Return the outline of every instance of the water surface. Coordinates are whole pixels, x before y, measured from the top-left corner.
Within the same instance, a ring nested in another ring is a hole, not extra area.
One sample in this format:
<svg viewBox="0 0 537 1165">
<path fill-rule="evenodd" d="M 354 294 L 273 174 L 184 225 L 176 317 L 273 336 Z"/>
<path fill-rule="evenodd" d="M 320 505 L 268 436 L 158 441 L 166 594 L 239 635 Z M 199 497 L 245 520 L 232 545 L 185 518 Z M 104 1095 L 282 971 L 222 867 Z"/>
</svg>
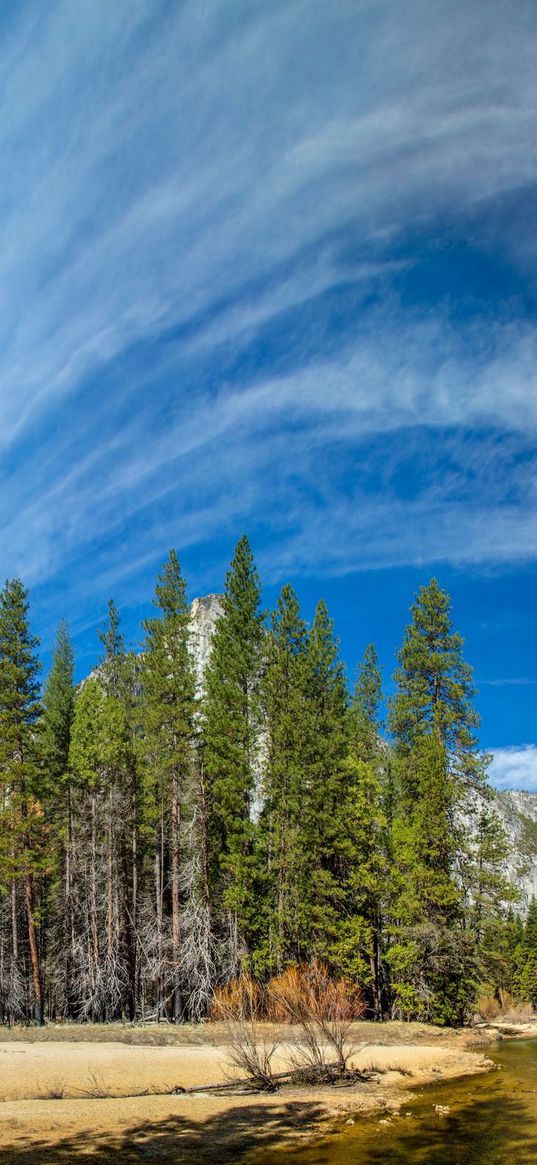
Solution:
<svg viewBox="0 0 537 1165">
<path fill-rule="evenodd" d="M 388 1126 L 379 1123 L 379 1116 L 365 1120 L 357 1115 L 355 1127 L 322 1141 L 256 1156 L 259 1165 L 373 1165 L 537 1165 L 537 1039 L 499 1044 L 486 1053 L 497 1066 L 488 1073 L 450 1083 L 421 1088 L 415 1100 L 404 1107 Z M 448 1116 L 440 1117 L 433 1111 L 437 1103 L 451 1108 Z"/>
</svg>

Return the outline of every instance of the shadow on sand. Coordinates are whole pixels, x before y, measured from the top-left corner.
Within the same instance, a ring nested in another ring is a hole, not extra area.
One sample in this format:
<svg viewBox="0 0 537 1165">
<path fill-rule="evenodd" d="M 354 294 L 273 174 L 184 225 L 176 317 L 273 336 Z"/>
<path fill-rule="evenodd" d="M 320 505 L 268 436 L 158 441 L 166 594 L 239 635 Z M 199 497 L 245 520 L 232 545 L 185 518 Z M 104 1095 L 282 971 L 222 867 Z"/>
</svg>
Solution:
<svg viewBox="0 0 537 1165">
<path fill-rule="evenodd" d="M 358 1121 L 353 1132 L 282 1147 L 281 1140 L 292 1131 L 313 1129 L 323 1114 L 318 1104 L 290 1100 L 273 1106 L 244 1104 L 200 1121 L 178 1115 L 127 1130 L 122 1136 L 96 1134 L 93 1144 L 87 1131 L 56 1142 L 29 1136 L 12 1147 L 0 1150 L 0 1165 L 71 1165 L 79 1159 L 86 1165 L 105 1165 L 156 1160 L 166 1165 L 238 1165 L 245 1154 L 255 1149 L 255 1164 L 310 1165 L 408 1165 L 537 1165 L 535 1125 L 524 1103 L 515 1097 L 498 1095 L 483 1101 L 476 1098 L 443 1119 L 423 1109 L 415 1112 L 416 1119 L 400 1118 L 382 1132 L 374 1121 L 364 1122 L 369 1135 L 366 1143 Z"/>
<path fill-rule="evenodd" d="M 318 1105 L 311 1103 L 287 1102 L 272 1106 L 242 1105 L 199 1122 L 178 1115 L 128 1130 L 121 1136 L 96 1134 L 93 1145 L 88 1130 L 60 1141 L 46 1140 L 31 1136 L 11 1147 L 0 1149 L 0 1165 L 71 1165 L 80 1158 L 81 1165 L 116 1164 L 156 1160 L 164 1165 L 233 1165 L 249 1150 L 271 1147 L 292 1130 L 313 1128 L 322 1114 Z"/>
</svg>

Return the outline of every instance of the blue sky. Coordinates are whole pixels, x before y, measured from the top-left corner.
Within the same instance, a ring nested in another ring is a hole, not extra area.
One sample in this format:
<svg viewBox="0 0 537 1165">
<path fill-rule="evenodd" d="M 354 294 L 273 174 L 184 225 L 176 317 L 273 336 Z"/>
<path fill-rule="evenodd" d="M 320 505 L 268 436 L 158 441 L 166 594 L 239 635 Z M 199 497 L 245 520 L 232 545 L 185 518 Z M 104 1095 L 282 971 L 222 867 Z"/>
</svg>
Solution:
<svg viewBox="0 0 537 1165">
<path fill-rule="evenodd" d="M 178 548 L 193 594 L 218 590 L 235 541 L 249 532 L 270 604 L 284 580 L 294 582 L 308 616 L 322 593 L 332 610 L 350 671 L 370 638 L 376 642 L 389 678 L 413 593 L 433 572 L 450 591 L 480 690 L 483 747 L 493 750 L 496 783 L 537 789 L 537 475 L 537 75 L 535 64 L 537 13 L 533 0 L 491 0 L 486 4 L 436 0 L 318 0 L 50 0 L 0 3 L 1 181 L 0 317 L 1 571 L 21 574 L 32 589 L 35 627 L 48 654 L 60 614 L 71 622 L 81 674 L 95 661 L 97 627 L 110 594 L 122 609 L 127 637 L 136 642 L 159 564 L 172 544 Z"/>
</svg>

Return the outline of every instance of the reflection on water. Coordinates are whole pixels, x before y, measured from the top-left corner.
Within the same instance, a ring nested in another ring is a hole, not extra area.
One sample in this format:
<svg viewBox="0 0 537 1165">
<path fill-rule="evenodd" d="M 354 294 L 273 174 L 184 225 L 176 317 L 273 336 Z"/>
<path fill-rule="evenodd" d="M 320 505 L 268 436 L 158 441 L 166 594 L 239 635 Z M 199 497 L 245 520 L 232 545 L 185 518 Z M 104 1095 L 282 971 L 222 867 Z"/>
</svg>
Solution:
<svg viewBox="0 0 537 1165">
<path fill-rule="evenodd" d="M 451 1084 L 423 1088 L 415 1101 L 405 1109 L 412 1114 L 396 1116 L 390 1125 L 379 1125 L 379 1118 L 361 1121 L 352 1129 L 322 1142 L 255 1157 L 256 1165 L 335 1165 L 537 1165 L 537 1040 L 508 1043 L 487 1054 L 500 1067 L 482 1076 L 467 1078 Z M 443 1117 L 435 1115 L 434 1104 L 449 1105 L 450 1114 Z"/>
</svg>

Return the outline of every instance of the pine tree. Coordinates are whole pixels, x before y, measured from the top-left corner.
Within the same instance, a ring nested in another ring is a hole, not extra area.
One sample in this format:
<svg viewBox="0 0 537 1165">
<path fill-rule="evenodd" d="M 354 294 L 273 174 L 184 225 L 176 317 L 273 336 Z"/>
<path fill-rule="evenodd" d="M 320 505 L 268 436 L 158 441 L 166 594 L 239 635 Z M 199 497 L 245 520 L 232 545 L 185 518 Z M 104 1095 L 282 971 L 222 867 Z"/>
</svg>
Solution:
<svg viewBox="0 0 537 1165">
<path fill-rule="evenodd" d="M 339 655 L 339 646 L 334 637 L 333 625 L 324 602 L 320 601 L 316 609 L 313 624 L 308 637 L 305 663 L 306 681 L 304 723 L 302 807 L 299 844 L 304 856 L 303 881 L 301 896 L 305 921 L 302 940 L 312 955 L 326 957 L 338 931 L 340 897 L 338 847 L 339 810 L 346 794 L 348 774 L 346 769 L 347 749 L 347 697 L 343 667 Z"/>
<path fill-rule="evenodd" d="M 195 679 L 193 662 L 189 649 L 189 628 L 190 614 L 185 585 L 176 551 L 172 549 L 157 582 L 154 603 L 158 614 L 144 623 L 146 638 L 143 665 L 143 709 L 144 751 L 151 775 L 153 803 L 156 811 L 154 857 L 156 920 L 158 941 L 162 943 L 165 882 L 164 861 L 169 860 L 171 911 L 171 980 L 166 989 L 171 998 L 172 1019 L 178 1023 L 182 1013 L 181 988 L 181 935 L 182 813 L 193 764 L 192 750 L 195 724 Z"/>
<path fill-rule="evenodd" d="M 345 762 L 345 786 L 334 820 L 334 853 L 337 863 L 339 902 L 338 919 L 329 953 L 329 961 L 338 975 L 349 976 L 360 984 L 375 1018 L 381 1019 L 383 1008 L 382 930 L 384 900 L 386 895 L 387 825 L 382 806 L 383 790 L 378 769 L 351 751 Z"/>
<path fill-rule="evenodd" d="M 101 853 L 102 847 L 101 824 L 106 752 L 104 725 L 105 694 L 102 685 L 96 676 L 91 676 L 81 687 L 76 698 L 69 753 L 69 768 L 72 773 L 76 800 L 75 831 L 79 822 L 86 819 L 88 836 L 84 847 L 74 845 L 75 867 L 73 873 L 77 888 L 75 923 L 76 940 L 73 952 L 74 974 L 78 982 L 77 1017 L 88 1019 L 103 1019 L 105 1014 L 102 957 L 103 937 L 101 919 L 102 884 L 103 880 Z"/>
<path fill-rule="evenodd" d="M 531 1003 L 533 1007 L 537 1007 L 537 900 L 532 896 L 528 909 L 519 956 L 519 965 L 516 976 L 516 994 L 522 1001 Z"/>
<path fill-rule="evenodd" d="M 145 854 L 144 783 L 142 778 L 141 747 L 142 726 L 141 721 L 141 691 L 142 659 L 129 650 L 124 655 L 121 663 L 119 691 L 118 696 L 125 728 L 125 745 L 122 759 L 121 776 L 123 811 L 122 829 L 120 842 L 121 850 L 122 880 L 121 884 L 123 925 L 123 958 L 127 968 L 128 996 L 126 1009 L 130 1019 L 135 1018 L 141 981 L 141 961 L 143 953 L 139 930 L 139 904 L 143 862 Z"/>
<path fill-rule="evenodd" d="M 125 643 L 121 628 L 121 617 L 113 599 L 108 601 L 108 621 L 98 632 L 99 639 L 104 649 L 104 658 L 100 664 L 101 680 L 107 691 L 114 696 L 119 695 L 122 682 L 122 670 L 125 658 Z"/>
<path fill-rule="evenodd" d="M 399 655 L 399 666 L 394 677 L 398 687 L 390 708 L 390 724 L 395 737 L 399 800 L 393 828 L 394 880 L 394 943 L 388 958 L 393 976 L 395 997 L 409 1011 L 446 1023 L 460 1022 L 469 1006 L 478 973 L 472 935 L 466 932 L 462 894 L 455 867 L 461 832 L 455 820 L 469 788 L 483 785 L 484 763 L 477 751 L 475 732 L 479 720 L 471 702 L 474 693 L 471 670 L 462 657 L 462 638 L 452 629 L 449 598 L 434 579 L 418 595 Z"/>
<path fill-rule="evenodd" d="M 307 700 L 309 672 L 307 628 L 300 615 L 299 603 L 293 588 L 286 584 L 282 590 L 272 617 L 267 647 L 267 663 L 263 683 L 263 700 L 266 722 L 266 758 L 263 777 L 263 808 L 260 822 L 261 832 L 260 844 L 265 870 L 264 912 L 260 917 L 260 933 L 257 946 L 257 964 L 263 971 L 280 972 L 289 961 L 299 961 L 309 954 L 305 939 L 309 929 L 308 907 L 303 898 L 307 861 L 303 846 L 302 819 L 307 778 L 307 758 L 311 740 Z"/>
<path fill-rule="evenodd" d="M 497 921 L 503 921 L 506 916 L 503 906 L 517 901 L 519 897 L 516 887 L 511 884 L 505 873 L 505 863 L 511 851 L 505 829 L 492 804 L 483 798 L 481 805 L 476 805 L 472 834 L 467 843 L 461 838 L 459 845 L 458 860 L 463 872 L 463 878 L 468 897 L 466 908 L 467 921 L 474 931 L 478 947 L 482 948 L 487 932 L 493 931 Z"/>
<path fill-rule="evenodd" d="M 382 699 L 382 673 L 375 647 L 369 643 L 360 662 L 349 712 L 349 771 L 351 776 L 348 804 L 345 808 L 339 834 L 347 836 L 347 822 L 354 821 L 355 838 L 349 837 L 346 848 L 353 859 L 348 864 L 347 884 L 352 893 L 352 903 L 342 929 L 356 932 L 356 960 L 361 969 L 360 979 L 369 995 L 372 1013 L 377 1018 L 381 1018 L 385 991 L 382 959 L 383 921 L 386 893 L 386 870 L 391 861 L 388 826 L 393 817 L 394 800 L 391 751 L 381 736 L 383 721 L 381 713 Z M 361 816 L 362 826 L 358 828 L 357 813 Z"/>
<path fill-rule="evenodd" d="M 60 882 L 53 885 L 51 889 L 53 919 L 50 927 L 55 929 L 56 949 L 54 953 L 58 968 L 55 985 L 66 998 L 68 1012 L 76 989 L 73 980 L 76 941 L 75 932 L 73 865 L 73 795 L 71 774 L 69 768 L 69 756 L 74 710 L 74 656 L 67 626 L 62 621 L 58 630 L 52 665 L 44 690 L 41 738 L 41 755 L 47 792 L 46 807 L 47 818 L 51 821 L 57 843 L 60 872 Z"/>
<path fill-rule="evenodd" d="M 68 762 L 71 731 L 74 713 L 74 656 L 67 626 L 63 621 L 58 629 L 51 670 L 46 682 L 43 696 L 42 755 L 53 795 L 61 790 L 68 776 Z"/>
<path fill-rule="evenodd" d="M 37 893 L 40 881 L 50 868 L 51 861 L 47 831 L 42 812 L 43 774 L 39 756 L 39 662 L 36 655 L 38 640 L 30 633 L 28 617 L 28 593 L 19 579 L 8 580 L 0 596 L 0 775 L 1 793 L 0 844 L 4 879 L 10 884 L 13 902 L 12 923 L 12 949 L 15 963 L 19 956 L 19 943 L 17 913 L 18 885 L 22 887 L 27 940 L 31 973 L 31 993 L 34 1017 L 37 1023 L 42 1024 L 44 1019 L 43 984 L 39 939 L 39 906 Z"/>
<path fill-rule="evenodd" d="M 358 667 L 358 673 L 351 704 L 350 715 L 350 730 L 353 753 L 367 762 L 377 760 L 379 748 L 379 736 L 382 725 L 380 710 L 382 699 L 382 675 L 375 647 L 371 643 L 366 646 L 363 658 Z"/>
<path fill-rule="evenodd" d="M 446 752 L 449 772 L 467 787 L 481 787 L 484 779 L 484 763 L 477 750 L 476 732 L 480 719 L 472 703 L 475 692 L 472 681 L 472 670 L 462 657 L 463 639 L 452 627 L 449 595 L 439 587 L 437 580 L 433 578 L 428 585 L 421 589 L 411 609 L 412 621 L 406 630 L 404 641 L 398 656 L 399 665 L 394 676 L 397 692 L 390 706 L 390 727 L 395 737 L 400 755 L 409 757 L 418 739 L 433 733 Z M 410 802 L 417 791 L 411 763 L 405 766 L 403 788 Z"/>
<path fill-rule="evenodd" d="M 260 610 L 261 588 L 248 539 L 244 535 L 238 542 L 226 579 L 222 614 L 216 625 L 205 681 L 205 694 L 203 704 L 203 759 L 212 809 L 212 862 L 217 907 L 225 914 L 229 938 L 230 972 L 235 976 L 247 964 L 252 937 L 252 925 L 255 908 L 252 894 L 254 850 L 253 799 L 259 767 L 260 725 L 259 691 L 263 641 L 263 616 Z"/>
<path fill-rule="evenodd" d="M 523 944 L 525 950 L 537 952 L 537 900 L 533 895 L 529 905 L 525 923 Z"/>
<path fill-rule="evenodd" d="M 105 653 L 99 669 L 100 680 L 106 694 L 105 721 L 117 719 L 121 725 L 120 746 L 106 772 L 107 798 L 106 848 L 107 852 L 107 959 L 116 965 L 128 985 L 126 1006 L 130 1019 L 134 1016 L 137 979 L 138 945 L 136 931 L 138 863 L 137 838 L 138 785 L 136 763 L 136 739 L 139 723 L 135 711 L 135 694 L 139 684 L 137 660 L 126 650 L 120 615 L 114 601 L 110 600 L 108 606 L 108 621 L 98 634 Z M 114 886 L 115 868 L 122 870 L 117 891 Z M 115 933 L 115 920 L 119 920 L 119 932 Z"/>
</svg>

